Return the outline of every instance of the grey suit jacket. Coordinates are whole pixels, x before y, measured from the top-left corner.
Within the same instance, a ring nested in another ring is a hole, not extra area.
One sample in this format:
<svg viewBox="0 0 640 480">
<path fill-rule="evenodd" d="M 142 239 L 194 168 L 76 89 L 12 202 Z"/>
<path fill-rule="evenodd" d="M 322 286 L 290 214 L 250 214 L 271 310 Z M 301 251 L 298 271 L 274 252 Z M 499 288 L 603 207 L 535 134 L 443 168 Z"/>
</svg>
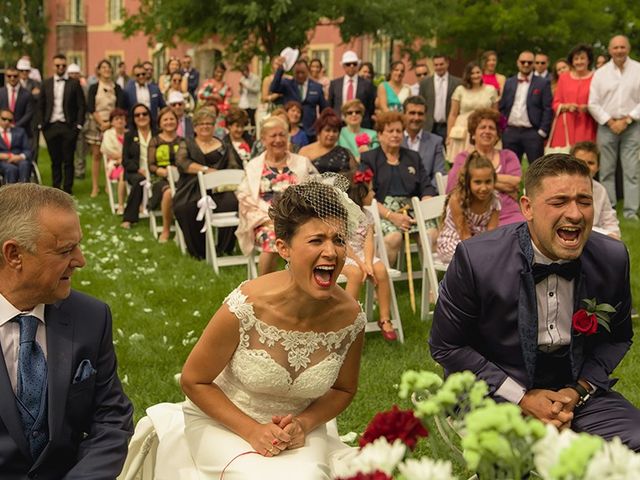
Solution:
<svg viewBox="0 0 640 480">
<path fill-rule="evenodd" d="M 425 119 L 424 129 L 429 132 L 431 132 L 433 127 L 434 121 L 435 95 L 434 76 L 430 75 L 430 76 L 421 81 L 419 88 L 419 95 L 425 99 L 427 103 L 427 109 Z M 461 78 L 449 74 L 447 87 L 446 110 L 446 117 L 448 117 L 450 111 L 452 94 L 456 87 L 460 85 L 462 82 Z"/>
<path fill-rule="evenodd" d="M 444 176 L 445 172 L 445 164 L 443 150 L 443 139 L 439 136 L 423 130 L 417 154 L 419 154 L 426 173 L 429 178 L 432 185 L 437 189 L 437 185 L 435 177 L 436 172 L 441 172 Z M 401 146 L 409 149 L 408 137 L 405 133 Z"/>
<path fill-rule="evenodd" d="M 37 460 L 31 457 L 19 417 L 15 397 L 7 371 L 4 357 L 0 355 L 0 475 L 3 480 L 21 480 L 28 477 L 49 480 L 90 478 L 97 480 L 113 480 L 119 474 L 125 459 L 128 441 L 133 432 L 132 418 L 133 408 L 123 391 L 117 375 L 116 359 L 112 339 L 112 326 L 110 310 L 106 304 L 73 290 L 68 298 L 55 304 L 45 306 L 48 379 L 48 412 L 49 442 Z M 83 360 L 90 361 L 95 373 L 74 383 L 74 375 Z"/>
</svg>

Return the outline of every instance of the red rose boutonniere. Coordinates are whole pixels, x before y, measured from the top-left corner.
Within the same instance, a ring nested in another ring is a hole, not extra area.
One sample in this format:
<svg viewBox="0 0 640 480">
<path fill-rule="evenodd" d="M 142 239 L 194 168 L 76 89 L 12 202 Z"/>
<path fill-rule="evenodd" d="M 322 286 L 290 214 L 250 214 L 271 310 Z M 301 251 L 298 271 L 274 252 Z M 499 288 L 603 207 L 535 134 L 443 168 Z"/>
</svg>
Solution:
<svg viewBox="0 0 640 480">
<path fill-rule="evenodd" d="M 532 93 L 535 95 L 539 95 L 540 93 L 540 89 L 534 89 Z"/>
<path fill-rule="evenodd" d="M 607 332 L 610 332 L 610 321 L 609 314 L 617 312 L 614 307 L 605 303 L 597 305 L 596 298 L 590 299 L 582 299 L 585 307 L 575 312 L 572 318 L 572 324 L 573 328 L 578 334 L 582 334 L 588 336 L 596 333 L 600 324 Z"/>
</svg>

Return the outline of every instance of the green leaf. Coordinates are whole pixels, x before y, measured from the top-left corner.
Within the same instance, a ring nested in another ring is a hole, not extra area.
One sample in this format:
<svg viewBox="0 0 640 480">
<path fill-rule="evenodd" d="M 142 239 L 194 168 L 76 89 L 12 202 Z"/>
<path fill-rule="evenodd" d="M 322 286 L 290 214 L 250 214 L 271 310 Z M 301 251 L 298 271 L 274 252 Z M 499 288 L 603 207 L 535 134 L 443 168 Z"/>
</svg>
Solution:
<svg viewBox="0 0 640 480">
<path fill-rule="evenodd" d="M 602 319 L 602 318 L 597 316 L 597 320 L 599 325 L 603 327 L 606 331 L 610 333 L 611 331 L 608 319 Z"/>
<path fill-rule="evenodd" d="M 610 304 L 604 303 L 603 304 L 599 304 L 597 305 L 595 310 L 599 312 L 615 313 L 616 309 L 612 306 Z"/>
</svg>

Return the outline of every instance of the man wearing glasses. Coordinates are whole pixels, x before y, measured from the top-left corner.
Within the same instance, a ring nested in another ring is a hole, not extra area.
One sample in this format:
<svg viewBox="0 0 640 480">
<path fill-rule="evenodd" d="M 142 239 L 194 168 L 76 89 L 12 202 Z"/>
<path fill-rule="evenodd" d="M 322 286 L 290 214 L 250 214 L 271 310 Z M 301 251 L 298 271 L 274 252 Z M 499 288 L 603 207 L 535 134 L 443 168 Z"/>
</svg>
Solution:
<svg viewBox="0 0 640 480">
<path fill-rule="evenodd" d="M 154 126 L 157 118 L 158 111 L 166 106 L 164 99 L 157 84 L 149 80 L 153 72 L 152 66 L 149 61 L 148 63 L 151 68 L 150 72 L 145 66 L 147 64 L 136 64 L 133 68 L 134 80 L 126 85 L 125 92 L 129 109 L 138 103 L 142 103 L 150 109 Z"/>
<path fill-rule="evenodd" d="M 552 96 L 549 80 L 540 76 L 533 75 L 534 65 L 534 54 L 529 51 L 522 51 L 517 60 L 518 74 L 507 79 L 499 105 L 500 112 L 507 120 L 507 127 L 503 133 L 503 147 L 513 151 L 521 161 L 525 153 L 530 164 L 544 154 L 544 142 L 549 132 L 553 116 L 553 112 L 551 108 Z"/>
<path fill-rule="evenodd" d="M 336 78 L 330 82 L 328 98 L 329 105 L 339 116 L 343 103 L 348 101 L 358 99 L 363 103 L 365 110 L 362 123 L 362 127 L 367 128 L 373 128 L 373 123 L 371 117 L 375 110 L 376 89 L 370 81 L 357 74 L 360 63 L 358 56 L 354 51 L 347 51 L 343 54 L 341 62 L 345 73 L 343 77 Z"/>
<path fill-rule="evenodd" d="M 549 78 L 548 63 L 548 56 L 543 53 L 538 53 L 535 55 L 534 66 L 535 70 L 533 75 L 538 76 L 545 78 Z"/>
<path fill-rule="evenodd" d="M 29 139 L 31 136 L 31 121 L 34 113 L 33 98 L 30 92 L 26 89 L 21 87 L 19 79 L 19 73 L 17 68 L 12 67 L 8 67 L 5 72 L 6 85 L 0 89 L 0 109 L 7 109 L 11 111 L 15 122 L 15 127 L 23 128 Z"/>
<path fill-rule="evenodd" d="M 185 115 L 185 105 L 182 93 L 175 91 L 170 91 L 168 98 L 168 103 L 170 107 L 176 115 L 178 119 L 177 135 L 186 139 L 194 139 L 194 129 L 192 119 Z"/>
<path fill-rule="evenodd" d="M 429 70 L 427 65 L 423 63 L 417 63 L 414 68 L 414 72 L 416 76 L 416 82 L 411 87 L 411 95 L 414 96 L 419 95 L 420 82 L 428 76 Z"/>
<path fill-rule="evenodd" d="M 46 141 L 52 164 L 52 174 L 53 186 L 71 194 L 74 180 L 74 157 L 77 137 L 84 125 L 86 105 L 82 88 L 77 80 L 69 79 L 66 72 L 67 66 L 66 55 L 58 54 L 53 57 L 54 75 L 44 81 L 39 100 L 40 125 Z"/>
<path fill-rule="evenodd" d="M 29 141 L 24 129 L 19 127 L 13 127 L 14 116 L 12 111 L 7 108 L 0 107 L 0 173 L 4 178 L 5 183 L 28 182 L 31 174 L 31 165 L 30 156 L 31 151 Z"/>
</svg>

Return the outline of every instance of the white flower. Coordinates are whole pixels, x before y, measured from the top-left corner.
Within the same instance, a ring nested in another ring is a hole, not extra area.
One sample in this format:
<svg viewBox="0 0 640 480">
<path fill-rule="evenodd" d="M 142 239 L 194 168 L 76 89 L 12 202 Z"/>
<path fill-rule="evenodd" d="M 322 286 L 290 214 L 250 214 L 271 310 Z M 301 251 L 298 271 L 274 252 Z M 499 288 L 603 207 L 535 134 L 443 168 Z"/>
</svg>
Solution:
<svg viewBox="0 0 640 480">
<path fill-rule="evenodd" d="M 593 456 L 587 467 L 584 480 L 601 480 L 606 478 L 608 480 L 636 480 L 640 471 L 640 455 L 635 453 L 626 447 L 621 441 L 619 437 L 615 437 L 612 441 L 605 443 L 603 447 Z"/>
<path fill-rule="evenodd" d="M 578 434 L 567 428 L 560 433 L 551 423 L 546 425 L 547 432 L 545 436 L 533 445 L 532 450 L 534 454 L 534 460 L 536 471 L 540 474 L 542 478 L 548 478 L 551 470 L 556 464 L 561 451 L 570 445 Z"/>
<path fill-rule="evenodd" d="M 389 444 L 385 437 L 380 437 L 373 442 L 366 445 L 361 449 L 358 455 L 354 460 L 353 463 L 356 468 L 356 473 L 361 472 L 365 474 L 374 472 L 379 470 L 391 476 L 400 461 L 404 458 L 406 450 L 406 445 L 399 439 L 395 440 L 393 444 Z"/>
<path fill-rule="evenodd" d="M 344 443 L 350 443 L 354 442 L 357 438 L 358 434 L 352 431 L 348 433 L 340 436 L 340 440 Z"/>
<path fill-rule="evenodd" d="M 196 309 L 193 313 L 193 316 L 196 317 L 200 317 L 201 315 L 199 311 L 197 310 Z"/>
<path fill-rule="evenodd" d="M 133 333 L 135 334 L 130 335 L 129 340 L 132 342 L 143 341 L 145 338 L 143 334 L 137 333 Z"/>
<path fill-rule="evenodd" d="M 408 480 L 456 480 L 452 473 L 452 466 L 449 461 L 439 460 L 433 460 L 427 457 L 423 457 L 420 459 L 408 459 L 398 466 L 400 473 Z"/>
<path fill-rule="evenodd" d="M 86 286 L 91 285 L 91 282 L 86 280 L 83 280 L 80 282 L 82 286 Z"/>
<path fill-rule="evenodd" d="M 152 309 L 147 307 L 148 308 L 144 308 L 143 311 L 146 313 L 151 313 L 152 311 Z"/>
</svg>

